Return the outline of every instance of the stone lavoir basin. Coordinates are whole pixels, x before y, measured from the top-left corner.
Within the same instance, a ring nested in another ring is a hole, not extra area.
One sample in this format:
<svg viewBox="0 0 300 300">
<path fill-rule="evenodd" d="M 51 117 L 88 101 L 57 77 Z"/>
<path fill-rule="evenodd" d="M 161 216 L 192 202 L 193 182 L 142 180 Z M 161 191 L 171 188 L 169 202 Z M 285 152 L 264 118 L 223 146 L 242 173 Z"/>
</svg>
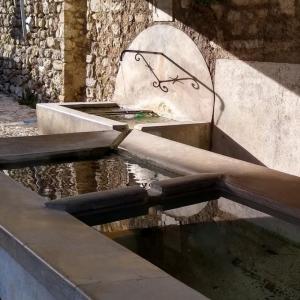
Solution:
<svg viewBox="0 0 300 300">
<path fill-rule="evenodd" d="M 207 122 L 180 121 L 168 116 L 161 115 L 153 110 L 124 107 L 112 102 L 72 102 L 59 104 L 56 103 L 38 104 L 37 109 L 37 115 L 40 133 L 45 134 L 80 132 L 100 130 L 98 131 L 113 129 L 128 134 L 130 131 L 135 129 L 196 147 L 205 149 L 209 149 L 211 125 Z"/>
<path fill-rule="evenodd" d="M 11 178 L 45 198 L 45 200 L 55 200 L 73 196 L 82 195 L 95 192 L 107 191 L 128 186 L 140 186 L 145 189 L 148 189 L 151 182 L 173 178 L 177 176 L 176 174 L 153 166 L 147 166 L 126 155 L 111 154 L 95 160 L 91 160 L 64 162 L 52 162 L 47 164 L 37 165 L 31 164 L 25 167 L 19 168 L 4 169 L 0 171 Z M 104 225 L 97 226 L 97 229 L 104 231 L 111 231 L 128 229 L 145 228 L 155 226 L 163 226 L 171 224 L 180 224 L 180 221 L 165 213 L 148 215 Z M 196 221 L 196 217 L 191 218 L 182 218 L 181 221 L 188 223 Z"/>
<path fill-rule="evenodd" d="M 233 217 L 223 214 L 214 202 L 210 202 L 190 216 L 183 217 L 158 210 L 150 215 L 120 220 L 108 223 L 103 223 L 93 226 L 100 232 L 139 255 L 189 286 L 212 299 L 296 299 L 300 293 L 298 284 L 300 276 L 300 249 L 298 245 L 286 241 L 280 237 L 250 223 L 240 220 L 227 221 Z M 48 118 L 49 114 L 57 120 L 64 119 L 68 116 L 84 123 L 85 128 L 89 128 L 88 120 L 95 124 L 129 133 L 129 137 L 121 144 L 121 148 L 129 148 L 129 152 L 133 149 L 134 156 L 148 161 L 148 152 L 155 154 L 159 161 L 156 165 L 162 166 L 159 172 L 147 177 L 145 182 L 137 180 L 130 181 L 145 187 L 154 179 L 172 177 L 163 171 L 169 165 L 168 156 L 173 144 L 164 140 L 156 140 L 154 135 L 174 140 L 166 129 L 167 127 L 179 134 L 175 127 L 179 125 L 183 127 L 184 122 L 176 121 L 161 117 L 152 111 L 123 108 L 114 103 L 84 103 L 69 103 L 64 105 L 52 104 L 42 104 L 38 106 L 39 125 L 42 132 L 56 133 L 60 128 L 59 122 L 50 123 Z M 196 123 L 202 134 L 198 131 L 195 135 L 201 141 L 196 147 L 207 149 L 208 143 L 205 137 L 210 135 L 207 123 Z M 134 178 L 131 164 L 126 163 L 127 175 L 123 178 Z M 110 173 L 110 180 L 115 181 L 121 171 Z M 194 124 L 190 123 L 183 135 L 188 137 Z M 78 128 L 78 123 L 71 121 L 73 130 Z M 182 143 L 195 146 L 195 142 L 181 141 Z M 140 131 L 151 133 L 152 137 Z M 173 149 L 176 154 L 176 147 L 181 148 L 179 144 Z M 165 161 L 160 156 L 166 156 Z M 184 160 L 185 155 L 179 159 Z M 125 184 L 121 179 L 120 184 Z"/>
<path fill-rule="evenodd" d="M 179 218 L 171 216 L 166 212 L 157 211 L 151 214 L 93 226 L 93 228 L 142 257 L 192 288 L 198 291 L 211 299 L 296 299 L 300 294 L 299 280 L 300 272 L 300 248 L 262 229 L 243 221 L 234 220 L 228 221 L 214 205 L 208 205 L 207 209 L 193 217 Z M 115 189 L 121 187 L 138 185 L 148 190 L 151 181 L 169 179 L 178 175 L 156 167 L 144 164 L 128 156 L 113 153 L 95 160 L 89 160 L 66 162 L 52 162 L 48 164 L 36 165 L 31 164 L 25 167 L 2 170 L 3 173 L 37 193 L 48 199 L 54 200 L 70 196 Z"/>
</svg>

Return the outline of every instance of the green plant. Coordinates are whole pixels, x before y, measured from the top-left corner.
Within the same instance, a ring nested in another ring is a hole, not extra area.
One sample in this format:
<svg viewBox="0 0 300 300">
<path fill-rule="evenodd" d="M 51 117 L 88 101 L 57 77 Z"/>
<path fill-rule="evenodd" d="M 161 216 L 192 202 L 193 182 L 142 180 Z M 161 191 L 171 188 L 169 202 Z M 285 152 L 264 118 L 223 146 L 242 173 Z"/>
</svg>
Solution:
<svg viewBox="0 0 300 300">
<path fill-rule="evenodd" d="M 38 99 L 37 95 L 34 94 L 29 88 L 25 88 L 25 89 L 22 94 L 22 98 L 17 102 L 21 105 L 26 105 L 30 107 L 35 109 L 36 107 L 37 102 L 38 104 Z"/>
</svg>

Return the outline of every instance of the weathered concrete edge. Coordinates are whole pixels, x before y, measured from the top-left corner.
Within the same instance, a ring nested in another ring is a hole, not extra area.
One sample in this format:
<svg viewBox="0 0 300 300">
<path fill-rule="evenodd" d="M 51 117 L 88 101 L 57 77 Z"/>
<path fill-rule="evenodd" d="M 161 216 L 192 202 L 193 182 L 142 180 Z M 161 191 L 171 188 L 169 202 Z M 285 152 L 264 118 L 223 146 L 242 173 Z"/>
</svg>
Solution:
<svg viewBox="0 0 300 300">
<path fill-rule="evenodd" d="M 209 150 L 211 146 L 211 123 L 203 122 L 192 122 L 187 121 L 183 122 L 177 122 L 155 123 L 139 124 L 135 125 L 134 129 L 149 133 L 158 136 L 182 143 L 188 145 L 203 149 Z"/>
<path fill-rule="evenodd" d="M 38 127 L 41 134 L 66 133 L 78 132 L 93 131 L 117 130 L 118 131 L 128 131 L 128 125 L 124 123 L 97 116 L 76 110 L 59 104 L 53 103 L 39 104 L 38 103 L 36 111 L 37 113 Z"/>
<path fill-rule="evenodd" d="M 66 213 L 46 209 L 43 204 L 44 199 L 6 176 L 0 174 L 0 188 L 2 197 L 0 199 L 0 245 L 11 257 L 40 283 L 44 286 L 55 299 L 124 299 L 114 287 L 118 285 L 126 287 L 127 297 L 134 299 L 138 284 L 142 282 L 143 288 L 147 290 L 148 299 L 157 299 L 163 293 L 167 298 L 180 299 L 185 296 L 189 299 L 208 299 L 180 282 L 135 254 L 92 229 Z M 152 280 L 159 280 L 161 287 L 153 289 Z M 168 285 L 165 289 L 164 282 Z"/>
<path fill-rule="evenodd" d="M 88 299 L 88 296 L 84 293 L 70 281 L 59 273 L 45 261 L 35 253 L 28 247 L 17 238 L 10 233 L 0 224 L 0 247 L 18 264 L 27 272 L 32 275 L 35 279 L 45 287 L 52 296 L 56 297 L 60 294 L 61 299 Z"/>
<path fill-rule="evenodd" d="M 179 126 L 195 125 L 202 126 L 206 126 L 211 123 L 204 122 L 186 121 L 169 121 L 171 122 L 157 123 L 151 123 L 139 124 L 135 125 L 134 129 L 142 130 L 143 128 L 154 127 L 162 127 Z"/>
</svg>

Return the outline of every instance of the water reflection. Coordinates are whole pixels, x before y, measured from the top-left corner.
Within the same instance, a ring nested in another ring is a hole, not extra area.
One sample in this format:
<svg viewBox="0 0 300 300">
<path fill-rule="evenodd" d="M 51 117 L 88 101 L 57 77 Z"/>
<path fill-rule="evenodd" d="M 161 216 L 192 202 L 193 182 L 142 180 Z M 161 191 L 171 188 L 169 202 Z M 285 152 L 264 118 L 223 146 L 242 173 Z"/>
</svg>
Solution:
<svg viewBox="0 0 300 300">
<path fill-rule="evenodd" d="M 43 196 L 52 200 L 64 197 L 92 192 L 108 190 L 131 185 L 140 185 L 146 189 L 153 180 L 161 180 L 170 178 L 170 174 L 163 174 L 157 171 L 149 169 L 117 155 L 112 155 L 102 159 L 91 161 L 84 161 L 27 167 L 25 168 L 7 170 L 3 171 L 9 176 L 20 183 Z"/>
<path fill-rule="evenodd" d="M 210 298 L 218 300 L 247 299 L 291 299 L 300 299 L 300 249 L 254 226 L 242 221 L 211 223 L 210 222 L 189 225 L 161 227 L 110 233 L 106 233 L 109 237 L 138 254 L 167 272 L 176 278 Z"/>
<path fill-rule="evenodd" d="M 119 108 L 81 108 L 76 110 L 78 110 L 86 113 L 95 115 L 114 120 L 119 122 L 123 122 L 128 124 L 129 128 L 133 129 L 135 125 L 139 124 L 156 123 L 163 123 L 174 122 L 176 121 L 163 117 L 162 117 L 151 111 L 144 111 L 142 110 L 138 111 L 126 110 L 125 111 Z"/>
<path fill-rule="evenodd" d="M 27 167 L 18 169 L 4 170 L 6 174 L 42 196 L 52 200 L 91 192 L 108 190 L 126 186 L 139 185 L 147 189 L 153 180 L 162 180 L 176 176 L 161 170 L 151 169 L 119 155 L 111 155 L 104 158 L 93 161 L 84 161 Z M 215 214 L 215 207 L 214 203 L 210 203 L 204 211 L 194 216 L 186 218 L 175 218 L 167 215 L 167 213 L 158 211 L 156 214 L 143 216 L 101 225 L 94 227 L 102 232 L 111 232 L 139 228 L 185 224 L 193 223 L 208 220 Z"/>
</svg>

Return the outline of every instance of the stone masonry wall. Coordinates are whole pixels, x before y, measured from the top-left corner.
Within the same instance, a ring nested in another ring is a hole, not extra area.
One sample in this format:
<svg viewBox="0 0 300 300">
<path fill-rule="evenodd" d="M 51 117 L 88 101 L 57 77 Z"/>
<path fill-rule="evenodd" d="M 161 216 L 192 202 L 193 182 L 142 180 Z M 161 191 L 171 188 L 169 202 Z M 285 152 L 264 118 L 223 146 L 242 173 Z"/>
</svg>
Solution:
<svg viewBox="0 0 300 300">
<path fill-rule="evenodd" d="M 64 45 L 63 49 L 64 53 L 64 63 L 63 86 L 63 92 L 60 98 L 61 101 L 83 101 L 85 97 L 86 67 L 87 43 L 86 29 L 87 25 L 86 19 L 87 9 L 87 0 L 64 0 Z"/>
<path fill-rule="evenodd" d="M 40 101 L 52 101 L 57 99 L 61 92 L 62 86 L 62 72 L 63 66 L 62 61 L 63 57 L 62 50 L 63 31 L 61 26 L 62 20 L 63 0 L 49 0 L 45 1 L 37 0 L 25 0 L 25 14 L 29 31 L 23 39 L 20 12 L 20 0 L 0 0 L 0 90 L 17 96 L 21 98 L 26 88 L 37 95 Z"/>
<path fill-rule="evenodd" d="M 104 101 L 111 99 L 114 90 L 115 78 L 118 70 L 120 54 L 141 31 L 154 24 L 149 4 L 153 0 L 25 0 L 25 12 L 30 30 L 24 40 L 20 34 L 20 15 L 18 7 L 19 0 L 0 0 L 0 90 L 20 96 L 27 87 L 38 95 L 40 100 L 55 101 L 89 100 Z M 173 0 L 173 10 L 174 22 L 163 22 L 182 30 L 192 38 L 202 52 L 213 76 L 216 58 L 227 58 L 256 61 L 300 63 L 300 0 L 223 0 L 217 1 L 199 0 Z M 155 0 L 161 2 L 171 0 Z"/>
<path fill-rule="evenodd" d="M 300 63 L 300 0 L 233 0 L 211 1 L 214 4 L 206 4 L 210 1 L 195 0 L 173 0 L 173 7 L 174 22 L 163 22 L 182 30 L 192 38 L 202 52 L 213 76 L 216 58 L 223 58 L 275 62 Z M 88 0 L 88 39 L 90 43 L 89 54 L 87 58 L 87 99 L 101 101 L 110 100 L 113 94 L 115 77 L 118 69 L 118 64 L 121 51 L 126 48 L 139 32 L 154 24 L 149 6 L 150 1 L 140 0 Z"/>
<path fill-rule="evenodd" d="M 87 75 L 86 86 L 87 84 L 86 95 L 88 100 L 96 100 L 101 101 L 110 100 L 114 89 L 115 78 L 119 67 L 119 60 L 122 50 L 127 48 L 130 43 L 136 36 L 150 25 L 150 14 L 148 2 L 139 0 L 88 0 L 88 7 L 87 22 L 89 49 L 89 53 L 87 56 Z"/>
<path fill-rule="evenodd" d="M 206 58 L 213 72 L 215 59 L 220 58 L 229 58 L 250 61 L 278 62 L 293 63 L 300 63 L 300 37 L 299 33 L 300 25 L 300 0 L 222 0 L 210 5 L 197 4 L 195 0 L 190 0 L 191 4 L 187 9 L 181 9 L 180 4 L 181 0 L 175 0 L 175 12 L 176 26 L 186 32 L 196 43 Z"/>
</svg>

